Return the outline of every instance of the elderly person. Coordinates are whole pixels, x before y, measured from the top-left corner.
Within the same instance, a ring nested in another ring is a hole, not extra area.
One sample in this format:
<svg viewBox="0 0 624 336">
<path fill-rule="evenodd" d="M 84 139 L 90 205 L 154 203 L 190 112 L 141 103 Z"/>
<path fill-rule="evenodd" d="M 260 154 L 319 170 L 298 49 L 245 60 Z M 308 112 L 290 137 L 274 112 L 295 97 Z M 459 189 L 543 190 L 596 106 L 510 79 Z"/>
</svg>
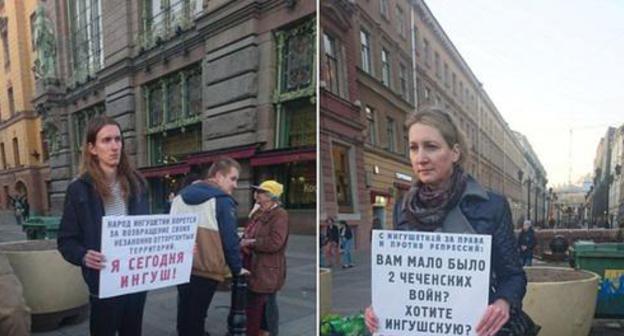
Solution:
<svg viewBox="0 0 624 336">
<path fill-rule="evenodd" d="M 522 230 L 519 235 L 518 240 L 518 244 L 520 248 L 520 254 L 523 267 L 524 266 L 532 266 L 533 253 L 536 243 L 535 233 L 532 227 L 532 224 L 530 220 L 525 220 L 523 224 Z"/>
<path fill-rule="evenodd" d="M 526 278 L 517 251 L 516 240 L 513 233 L 509 205 L 504 197 L 484 189 L 462 167 L 468 152 L 464 138 L 450 116 L 445 111 L 435 108 L 428 108 L 409 117 L 406 122 L 409 141 L 409 158 L 417 181 L 406 194 L 399 214 L 398 229 L 412 231 L 485 234 L 492 236 L 491 269 L 489 304 L 475 330 L 478 335 L 495 335 L 507 324 L 511 314 L 517 317 L 526 289 Z M 365 319 L 369 330 L 376 331 L 379 323 L 371 305 L 366 310 Z"/>
<path fill-rule="evenodd" d="M 248 299 L 246 311 L 247 317 L 247 335 L 254 336 L 259 335 L 264 314 L 264 309 L 269 297 L 282 288 L 286 275 L 286 258 L 285 254 L 288 237 L 288 215 L 281 205 L 279 199 L 283 192 L 283 185 L 273 180 L 263 181 L 259 186 L 254 186 L 254 197 L 257 204 L 246 227 L 241 244 L 243 255 L 244 264 L 251 272 L 248 289 Z"/>
</svg>

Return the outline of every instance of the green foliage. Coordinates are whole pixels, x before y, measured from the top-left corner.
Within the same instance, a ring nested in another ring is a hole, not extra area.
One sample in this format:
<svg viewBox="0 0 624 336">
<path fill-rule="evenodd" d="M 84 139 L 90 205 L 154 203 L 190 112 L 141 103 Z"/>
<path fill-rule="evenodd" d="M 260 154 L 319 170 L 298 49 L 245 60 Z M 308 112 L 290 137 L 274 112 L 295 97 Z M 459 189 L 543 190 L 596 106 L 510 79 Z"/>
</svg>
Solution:
<svg viewBox="0 0 624 336">
<path fill-rule="evenodd" d="M 321 320 L 321 326 L 320 330 L 321 336 L 364 336 L 369 335 L 364 322 L 364 317 L 362 313 L 348 316 L 342 316 L 335 314 L 331 314 L 324 316 Z"/>
</svg>

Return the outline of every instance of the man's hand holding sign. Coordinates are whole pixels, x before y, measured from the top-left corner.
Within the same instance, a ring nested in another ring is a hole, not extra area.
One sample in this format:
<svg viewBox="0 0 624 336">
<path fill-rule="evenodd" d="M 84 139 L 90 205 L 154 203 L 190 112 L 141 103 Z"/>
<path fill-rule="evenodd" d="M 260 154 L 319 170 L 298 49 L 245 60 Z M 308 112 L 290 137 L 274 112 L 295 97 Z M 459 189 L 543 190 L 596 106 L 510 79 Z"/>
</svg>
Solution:
<svg viewBox="0 0 624 336">
<path fill-rule="evenodd" d="M 197 215 L 193 214 L 179 215 L 123 216 L 108 216 L 103 218 L 102 237 L 102 253 L 89 250 L 85 256 L 85 264 L 90 268 L 100 269 L 100 287 L 99 297 L 103 298 L 159 288 L 185 283 L 189 281 L 192 264 L 197 224 Z"/>
</svg>

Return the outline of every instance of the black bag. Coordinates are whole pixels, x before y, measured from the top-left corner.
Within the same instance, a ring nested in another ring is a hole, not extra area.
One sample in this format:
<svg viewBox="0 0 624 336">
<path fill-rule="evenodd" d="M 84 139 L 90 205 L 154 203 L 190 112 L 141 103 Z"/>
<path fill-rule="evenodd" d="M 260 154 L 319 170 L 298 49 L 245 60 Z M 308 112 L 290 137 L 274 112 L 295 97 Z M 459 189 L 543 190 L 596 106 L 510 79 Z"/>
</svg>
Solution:
<svg viewBox="0 0 624 336">
<path fill-rule="evenodd" d="M 534 323 L 530 316 L 520 309 L 513 309 L 513 307 L 510 311 L 510 317 L 508 321 L 499 331 L 495 336 L 537 336 L 541 328 L 540 326 Z"/>
</svg>

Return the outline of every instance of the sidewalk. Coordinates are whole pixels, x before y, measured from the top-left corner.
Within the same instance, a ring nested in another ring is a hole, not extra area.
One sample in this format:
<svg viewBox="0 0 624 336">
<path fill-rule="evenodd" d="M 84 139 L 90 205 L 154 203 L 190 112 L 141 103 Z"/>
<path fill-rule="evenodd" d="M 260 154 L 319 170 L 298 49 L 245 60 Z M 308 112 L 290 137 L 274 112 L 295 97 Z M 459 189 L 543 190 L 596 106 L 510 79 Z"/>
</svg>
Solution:
<svg viewBox="0 0 624 336">
<path fill-rule="evenodd" d="M 288 242 L 287 257 L 288 268 L 285 286 L 278 294 L 280 329 L 280 335 L 315 335 L 316 329 L 316 279 L 315 256 L 316 240 L 314 236 L 291 235 Z M 145 308 L 143 324 L 143 335 L 156 336 L 171 336 L 176 335 L 176 317 L 177 291 L 173 287 L 149 292 Z M 226 323 L 230 302 L 230 292 L 216 292 L 207 315 L 206 324 L 206 331 L 215 336 L 225 335 L 227 327 Z M 20 227 L 9 221 L 3 215 L 0 219 L 0 242 L 12 241 L 26 239 Z M 65 326 L 52 332 L 38 333 L 32 333 L 36 336 L 79 336 L 88 335 L 88 319 L 78 324 Z"/>
<path fill-rule="evenodd" d="M 371 274 L 370 251 L 357 251 L 353 254 L 355 267 L 347 269 L 343 269 L 338 266 L 332 269 L 333 290 L 332 301 L 332 312 L 343 315 L 358 313 L 363 311 L 371 302 L 371 294 L 370 290 L 371 278 Z M 624 335 L 624 319 L 594 319 L 591 332 L 589 336 L 609 336 Z M 534 266 L 543 266 L 547 264 L 535 259 Z M 554 266 L 564 267 L 564 264 Z"/>
</svg>

